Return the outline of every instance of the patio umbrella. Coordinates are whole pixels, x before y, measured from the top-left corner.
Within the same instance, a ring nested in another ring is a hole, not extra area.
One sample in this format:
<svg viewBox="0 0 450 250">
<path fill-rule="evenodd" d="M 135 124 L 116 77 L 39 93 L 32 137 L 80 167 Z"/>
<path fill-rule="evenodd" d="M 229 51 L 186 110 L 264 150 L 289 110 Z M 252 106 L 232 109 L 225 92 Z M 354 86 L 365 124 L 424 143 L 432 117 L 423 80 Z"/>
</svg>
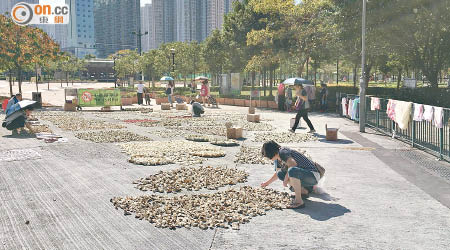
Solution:
<svg viewBox="0 0 450 250">
<path fill-rule="evenodd" d="M 169 76 L 165 76 L 161 78 L 160 81 L 172 81 L 175 80 L 171 77 Z"/>
<path fill-rule="evenodd" d="M 6 111 L 6 117 L 8 117 L 14 113 L 20 110 L 30 109 L 34 108 L 37 104 L 37 102 L 36 101 L 24 100 L 13 105 L 7 110 Z"/>
<path fill-rule="evenodd" d="M 209 78 L 204 76 L 199 76 L 195 78 L 195 81 L 200 81 L 209 80 Z"/>
<path fill-rule="evenodd" d="M 301 78 L 288 78 L 290 79 L 286 79 L 283 83 L 283 84 L 290 85 L 302 84 L 305 85 L 313 85 L 313 82 L 312 81 Z"/>
</svg>

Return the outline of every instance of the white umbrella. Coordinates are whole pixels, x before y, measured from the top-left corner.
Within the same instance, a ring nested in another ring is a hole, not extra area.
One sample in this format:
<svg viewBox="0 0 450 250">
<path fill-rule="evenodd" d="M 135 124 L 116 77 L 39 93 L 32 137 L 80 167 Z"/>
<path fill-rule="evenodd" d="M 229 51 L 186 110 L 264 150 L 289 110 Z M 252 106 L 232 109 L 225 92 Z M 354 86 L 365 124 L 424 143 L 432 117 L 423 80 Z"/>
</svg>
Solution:
<svg viewBox="0 0 450 250">
<path fill-rule="evenodd" d="M 195 78 L 196 81 L 200 81 L 209 80 L 209 78 L 204 76 L 199 76 Z"/>
<path fill-rule="evenodd" d="M 283 84 L 290 85 L 302 84 L 303 85 L 313 85 L 312 81 L 301 78 L 290 78 L 286 79 L 283 83 Z"/>
</svg>

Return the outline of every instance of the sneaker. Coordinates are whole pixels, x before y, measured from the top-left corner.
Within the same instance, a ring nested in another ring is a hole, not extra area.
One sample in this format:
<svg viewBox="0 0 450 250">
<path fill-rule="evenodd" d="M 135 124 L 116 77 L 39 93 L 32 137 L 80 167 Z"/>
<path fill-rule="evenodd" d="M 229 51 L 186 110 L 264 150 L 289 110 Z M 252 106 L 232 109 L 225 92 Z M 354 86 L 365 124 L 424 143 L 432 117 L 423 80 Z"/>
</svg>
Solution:
<svg viewBox="0 0 450 250">
<path fill-rule="evenodd" d="M 289 132 L 294 133 L 296 132 L 292 129 L 288 129 Z"/>
<path fill-rule="evenodd" d="M 316 130 L 312 129 L 314 130 L 311 130 L 307 133 L 316 133 Z"/>
</svg>

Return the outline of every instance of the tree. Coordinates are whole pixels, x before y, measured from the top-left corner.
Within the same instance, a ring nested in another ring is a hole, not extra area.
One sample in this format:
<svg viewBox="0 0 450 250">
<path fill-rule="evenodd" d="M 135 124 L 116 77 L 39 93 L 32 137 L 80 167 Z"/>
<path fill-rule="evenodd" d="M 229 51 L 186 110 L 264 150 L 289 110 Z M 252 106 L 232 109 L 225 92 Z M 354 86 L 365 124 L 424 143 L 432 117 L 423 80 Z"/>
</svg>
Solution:
<svg viewBox="0 0 450 250">
<path fill-rule="evenodd" d="M 59 52 L 59 46 L 45 33 L 41 30 L 30 26 L 21 26 L 17 25 L 9 18 L 3 15 L 0 15 L 0 58 L 13 68 L 17 72 L 17 76 L 19 83 L 19 91 L 21 94 L 22 74 L 24 69 L 34 67 L 36 64 L 43 65 L 47 62 L 55 59 Z"/>
<path fill-rule="evenodd" d="M 390 49 L 396 52 L 400 57 L 406 59 L 415 68 L 420 69 L 430 82 L 432 87 L 438 88 L 439 73 L 450 64 L 450 59 L 448 55 L 450 52 L 450 1 L 412 0 L 409 1 L 396 1 L 391 4 L 392 12 L 387 13 L 385 19 L 392 19 L 395 25 L 387 27 L 386 35 L 390 42 Z"/>
<path fill-rule="evenodd" d="M 155 87 L 155 80 L 160 78 L 164 73 L 165 71 L 164 69 L 167 63 L 166 61 L 165 65 L 163 61 L 164 56 L 162 55 L 162 51 L 157 49 L 153 49 L 155 50 L 149 50 L 148 52 L 144 53 L 142 57 L 141 58 L 141 62 L 140 64 L 142 68 L 142 70 L 147 77 L 151 79 L 152 83 L 152 87 Z"/>
<path fill-rule="evenodd" d="M 219 30 L 214 30 L 212 34 L 204 41 L 204 45 L 201 53 L 205 61 L 206 67 L 209 72 L 213 75 L 217 83 L 218 76 L 221 72 L 227 60 L 228 54 L 225 49 L 226 48 L 225 44 L 226 42 L 222 34 Z"/>
<path fill-rule="evenodd" d="M 116 53 L 116 54 L 111 56 L 118 58 L 115 61 L 115 70 L 118 77 L 124 79 L 124 78 L 128 78 L 134 76 L 139 73 L 142 67 L 141 68 L 140 61 L 141 63 L 140 57 L 136 50 L 121 50 Z"/>
</svg>

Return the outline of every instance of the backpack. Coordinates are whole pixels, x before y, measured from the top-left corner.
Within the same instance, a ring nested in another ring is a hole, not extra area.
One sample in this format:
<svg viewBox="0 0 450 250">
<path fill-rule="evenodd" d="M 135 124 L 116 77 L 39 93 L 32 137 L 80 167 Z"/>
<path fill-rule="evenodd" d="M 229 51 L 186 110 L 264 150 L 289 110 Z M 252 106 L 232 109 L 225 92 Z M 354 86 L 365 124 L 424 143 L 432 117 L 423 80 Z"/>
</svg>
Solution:
<svg viewBox="0 0 450 250">
<path fill-rule="evenodd" d="M 166 95 L 167 93 L 167 95 L 171 94 L 171 88 L 167 88 L 165 92 Z"/>
<path fill-rule="evenodd" d="M 315 165 L 319 172 L 320 176 L 320 178 L 324 178 L 323 177 L 325 173 L 325 170 L 321 165 L 316 162 L 314 162 Z"/>
</svg>

